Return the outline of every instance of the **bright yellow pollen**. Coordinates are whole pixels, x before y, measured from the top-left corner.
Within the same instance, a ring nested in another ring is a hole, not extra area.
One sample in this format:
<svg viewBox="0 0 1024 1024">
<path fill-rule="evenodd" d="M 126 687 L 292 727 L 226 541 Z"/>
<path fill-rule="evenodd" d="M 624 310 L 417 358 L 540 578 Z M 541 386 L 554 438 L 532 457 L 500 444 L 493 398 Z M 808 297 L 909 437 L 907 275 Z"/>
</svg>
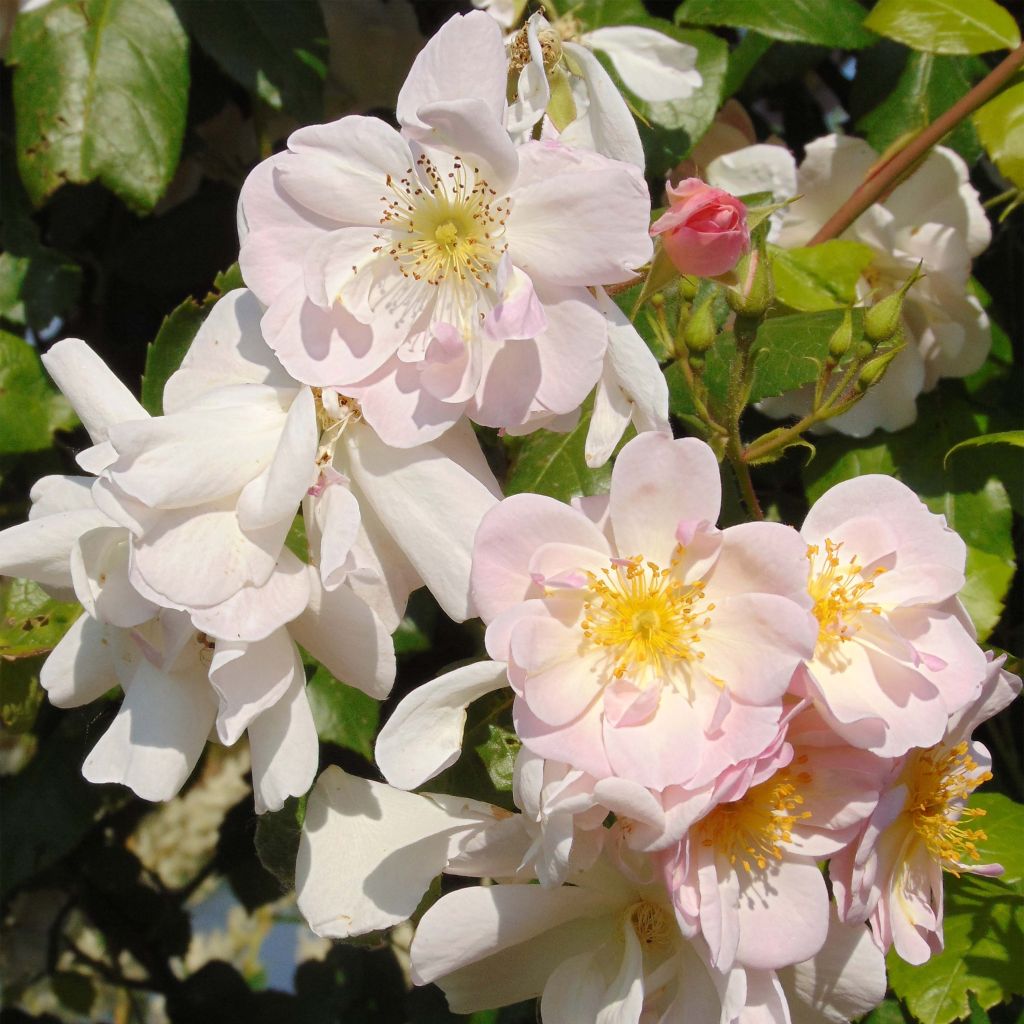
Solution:
<svg viewBox="0 0 1024 1024">
<path fill-rule="evenodd" d="M 629 907 L 629 921 L 644 951 L 652 952 L 664 949 L 670 944 L 673 932 L 673 924 L 665 910 L 656 904 L 646 900 L 642 900 Z"/>
<path fill-rule="evenodd" d="M 791 842 L 793 825 L 810 817 L 810 812 L 797 810 L 804 801 L 797 788 L 811 783 L 811 776 L 803 767 L 807 757 L 799 757 L 791 768 L 782 770 L 767 781 L 752 788 L 739 800 L 719 805 L 696 826 L 705 847 L 713 847 L 728 858 L 730 864 L 739 863 L 746 872 L 753 873 L 754 868 L 765 870 L 770 860 L 781 860 L 783 853 L 781 844 Z"/>
<path fill-rule="evenodd" d="M 507 197 L 501 198 L 481 175 L 479 170 L 455 156 L 451 171 L 443 174 L 427 156 L 419 156 L 416 169 L 408 168 L 402 178 L 386 175 L 387 193 L 380 198 L 385 207 L 379 223 L 387 230 L 377 235 L 381 243 L 372 251 L 386 254 L 394 260 L 403 276 L 435 286 L 447 280 L 459 287 L 492 289 L 499 259 L 509 246 L 502 241 L 510 208 Z"/>
<path fill-rule="evenodd" d="M 709 626 L 714 604 L 698 607 L 704 598 L 704 585 L 701 580 L 687 585 L 674 577 L 675 563 L 663 569 L 636 556 L 602 570 L 600 575 L 587 572 L 589 595 L 585 602 L 582 624 L 583 634 L 591 643 L 607 649 L 613 663 L 612 674 L 620 678 L 631 671 L 651 669 L 662 672 L 676 663 L 703 659 L 704 653 L 695 649 L 700 639 L 700 630 Z"/>
<path fill-rule="evenodd" d="M 438 244 L 451 248 L 459 238 L 459 230 L 452 221 L 446 221 L 437 227 L 434 233 L 434 237 Z"/>
<path fill-rule="evenodd" d="M 820 550 L 816 545 L 808 546 L 807 555 L 810 565 L 809 591 L 814 601 L 813 612 L 819 623 L 819 654 L 829 652 L 854 636 L 861 629 L 857 619 L 864 614 L 881 615 L 881 608 L 862 599 L 874 587 L 874 579 L 886 570 L 877 567 L 869 576 L 863 576 L 863 569 L 855 556 L 842 565 L 838 553 L 842 545 L 826 538 L 824 558 L 819 558 Z"/>
<path fill-rule="evenodd" d="M 982 817 L 986 812 L 979 808 L 962 808 L 959 802 L 967 799 L 974 789 L 992 778 L 991 771 L 978 772 L 979 767 L 971 755 L 965 741 L 951 748 L 927 750 L 919 754 L 910 768 L 912 775 L 912 793 L 908 808 L 914 828 L 924 841 L 929 852 L 948 870 L 957 875 L 956 866 L 966 860 L 979 861 L 981 857 L 975 845 L 988 839 L 984 830 L 963 827 L 961 820 Z"/>
</svg>

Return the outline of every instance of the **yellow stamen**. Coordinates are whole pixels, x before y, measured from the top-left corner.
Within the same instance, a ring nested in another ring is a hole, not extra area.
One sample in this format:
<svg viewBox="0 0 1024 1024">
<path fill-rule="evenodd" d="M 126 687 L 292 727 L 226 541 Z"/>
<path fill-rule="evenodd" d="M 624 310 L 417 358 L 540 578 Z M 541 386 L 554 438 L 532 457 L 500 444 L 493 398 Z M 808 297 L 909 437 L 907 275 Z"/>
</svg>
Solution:
<svg viewBox="0 0 1024 1024">
<path fill-rule="evenodd" d="M 613 663 L 612 674 L 620 678 L 628 673 L 652 670 L 662 674 L 676 663 L 703 659 L 704 653 L 695 649 L 700 639 L 700 631 L 709 625 L 714 604 L 698 607 L 704 598 L 704 582 L 684 583 L 674 577 L 675 563 L 665 569 L 636 556 L 602 570 L 600 575 L 587 572 L 589 595 L 585 602 L 582 626 L 584 636 L 593 644 L 606 649 Z"/>
<path fill-rule="evenodd" d="M 884 572 L 884 568 L 878 568 L 866 576 L 855 555 L 845 565 L 840 562 L 839 551 L 843 544 L 825 538 L 825 555 L 819 559 L 820 549 L 815 545 L 808 546 L 807 555 L 810 564 L 809 591 L 814 601 L 813 612 L 819 623 L 818 656 L 832 652 L 843 643 L 853 638 L 862 626 L 858 620 L 863 615 L 881 615 L 881 608 L 863 599 L 873 587 L 875 578 Z"/>
<path fill-rule="evenodd" d="M 497 264 L 508 246 L 501 241 L 510 209 L 508 198 L 500 198 L 481 175 L 479 168 L 472 167 L 456 155 L 450 172 L 442 174 L 428 157 L 420 155 L 416 170 L 409 167 L 400 179 L 388 174 L 386 181 L 388 193 L 380 197 L 385 207 L 379 223 L 389 230 L 378 235 L 381 242 L 373 252 L 388 254 L 396 263 L 403 276 L 435 286 L 447 280 L 458 286 L 493 288 Z"/>
<path fill-rule="evenodd" d="M 981 808 L 966 808 L 961 805 L 978 786 L 992 778 L 991 772 L 981 771 L 970 753 L 967 742 L 962 742 L 951 748 L 941 748 L 924 751 L 917 755 L 909 768 L 911 793 L 908 810 L 912 817 L 914 828 L 924 841 L 930 853 L 949 871 L 958 875 L 957 866 L 969 859 L 976 862 L 981 859 L 976 844 L 989 838 L 983 830 L 964 827 L 960 822 L 964 819 L 975 819 L 987 813 Z"/>
<path fill-rule="evenodd" d="M 666 948 L 671 942 L 673 931 L 673 923 L 664 909 L 658 905 L 646 900 L 642 900 L 629 907 L 629 921 L 644 951 L 653 952 Z"/>
<path fill-rule="evenodd" d="M 703 846 L 714 848 L 728 858 L 730 864 L 740 864 L 746 872 L 753 873 L 755 868 L 764 870 L 771 860 L 780 860 L 783 855 L 782 844 L 792 841 L 792 829 L 800 821 L 810 817 L 810 812 L 798 810 L 804 801 L 798 787 L 810 784 L 811 776 L 803 767 L 806 757 L 800 757 L 792 769 L 784 769 L 765 782 L 752 788 L 739 800 L 719 805 L 696 826 Z"/>
</svg>

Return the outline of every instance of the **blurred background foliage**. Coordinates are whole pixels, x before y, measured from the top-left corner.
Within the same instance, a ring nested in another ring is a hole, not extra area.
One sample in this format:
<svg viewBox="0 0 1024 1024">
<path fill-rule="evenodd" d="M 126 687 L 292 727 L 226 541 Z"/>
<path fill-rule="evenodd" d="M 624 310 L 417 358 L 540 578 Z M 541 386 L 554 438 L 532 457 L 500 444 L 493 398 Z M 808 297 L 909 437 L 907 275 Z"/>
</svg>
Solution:
<svg viewBox="0 0 1024 1024">
<path fill-rule="evenodd" d="M 414 0 L 25 0 L 0 4 L 3 57 L 0 141 L 0 527 L 24 519 L 32 482 L 45 474 L 74 472 L 73 454 L 87 443 L 70 409 L 45 378 L 37 353 L 62 336 L 84 337 L 130 387 L 156 412 L 162 386 L 218 295 L 238 285 L 235 207 L 244 176 L 301 125 L 359 112 L 392 120 L 396 94 L 421 41 L 468 3 Z M 352 946 L 316 940 L 300 922 L 290 890 L 302 803 L 256 819 L 245 748 L 209 748 L 188 787 L 168 805 L 150 806 L 119 787 L 89 786 L 80 775 L 83 756 L 116 712 L 116 701 L 71 712 L 52 710 L 37 683 L 40 663 L 79 612 L 23 580 L 0 582 L 0 976 L 3 1024 L 26 1021 L 429 1022 L 454 1020 L 436 988 L 409 990 L 405 980 L 408 929 Z M 688 104 L 638 107 L 654 205 L 660 205 L 665 173 L 685 157 L 730 96 L 746 107 L 761 140 L 775 134 L 800 158 L 808 141 L 839 128 L 861 134 L 880 152 L 950 107 L 998 60 L 998 39 L 919 50 L 866 29 L 858 0 L 583 0 L 561 3 L 586 25 L 646 23 L 698 47 L 704 86 Z M 1016 449 L 993 445 L 944 457 L 953 444 L 979 434 L 1021 428 L 1024 236 L 1020 208 L 994 223 L 993 243 L 975 265 L 977 288 L 995 324 L 992 356 L 982 369 L 923 398 L 913 427 L 856 441 L 834 435 L 755 473 L 755 484 L 773 515 L 797 524 L 812 500 L 833 482 L 868 471 L 896 474 L 950 520 L 968 542 L 970 608 L 986 644 L 1008 652 L 1017 672 L 1024 647 L 1024 608 L 1015 554 L 1020 548 L 1024 483 Z M 1003 880 L 949 879 L 945 953 L 922 969 L 891 962 L 892 994 L 869 1018 L 875 1024 L 910 1020 L 1007 1024 L 1021 1019 L 1024 834 L 1020 828 L 1022 711 L 1020 705 L 986 725 L 997 776 L 986 796 L 993 853 L 1009 868 Z M 371 777 L 372 738 L 399 698 L 452 663 L 483 655 L 480 623 L 454 625 L 421 590 L 396 636 L 400 670 L 393 697 L 381 707 L 311 662 L 307 670 L 322 760 Z M 582 460 L 585 425 L 569 434 L 483 442 L 508 492 L 534 490 L 561 498 L 605 489 L 609 470 L 590 471 Z M 1007 198 L 1024 185 L 1024 142 L 1005 127 L 1024 120 L 1020 83 L 1002 107 L 960 125 L 945 141 L 966 159 L 983 200 Z M 508 804 L 516 742 L 501 698 L 474 706 L 462 759 L 431 786 Z M 534 1006 L 474 1014 L 474 1024 L 533 1022 Z M 673 411 L 685 418 L 687 396 L 675 390 Z M 750 411 L 756 430 L 772 426 Z"/>
</svg>

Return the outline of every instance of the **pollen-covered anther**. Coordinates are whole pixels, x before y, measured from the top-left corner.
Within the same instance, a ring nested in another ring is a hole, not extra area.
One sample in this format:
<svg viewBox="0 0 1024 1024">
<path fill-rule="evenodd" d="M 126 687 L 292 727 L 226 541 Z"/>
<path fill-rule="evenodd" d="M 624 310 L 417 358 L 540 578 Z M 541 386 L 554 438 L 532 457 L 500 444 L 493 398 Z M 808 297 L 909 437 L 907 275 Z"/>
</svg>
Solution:
<svg viewBox="0 0 1024 1024">
<path fill-rule="evenodd" d="M 929 851 L 951 873 L 958 874 L 957 867 L 968 859 L 976 862 L 982 859 L 976 844 L 989 838 L 983 830 L 966 827 L 962 822 L 983 816 L 986 812 L 979 808 L 966 808 L 963 804 L 976 787 L 993 778 L 990 771 L 980 771 L 965 741 L 951 748 L 925 751 L 918 755 L 912 766 L 912 794 L 908 805 L 914 828 L 924 841 Z"/>
<path fill-rule="evenodd" d="M 537 37 L 541 52 L 541 58 L 545 69 L 550 70 L 561 60 L 563 35 L 558 29 L 549 26 L 538 31 Z M 517 74 L 532 61 L 527 28 L 524 27 L 514 36 L 509 44 L 510 73 Z"/>
<path fill-rule="evenodd" d="M 640 943 L 642 949 L 646 952 L 655 952 L 666 948 L 672 942 L 673 924 L 664 908 L 648 900 L 642 900 L 629 907 L 629 922 Z"/>
<path fill-rule="evenodd" d="M 747 873 L 766 869 L 771 861 L 782 860 L 784 844 L 791 842 L 793 826 L 810 817 L 810 811 L 801 810 L 804 801 L 797 784 L 801 779 L 784 769 L 766 782 L 752 788 L 739 800 L 720 804 L 698 824 L 702 845 L 716 850 L 726 856 L 732 866 L 739 863 Z"/>
<path fill-rule="evenodd" d="M 705 655 L 697 649 L 701 631 L 710 625 L 714 604 L 703 605 L 705 584 L 700 580 L 687 584 L 676 578 L 676 564 L 662 568 L 638 555 L 627 559 L 618 559 L 598 574 L 587 572 L 588 593 L 581 625 L 585 638 L 593 644 L 607 649 L 613 661 L 613 674 L 620 678 L 627 673 L 647 669 L 662 671 L 672 667 L 673 663 L 701 660 Z"/>
<path fill-rule="evenodd" d="M 498 262 L 508 246 L 503 240 L 510 208 L 508 197 L 499 198 L 477 167 L 465 163 L 461 157 L 454 157 L 451 170 L 443 174 L 426 155 L 420 155 L 416 168 L 408 168 L 402 177 L 386 176 L 386 193 L 381 198 L 384 208 L 379 223 L 389 231 L 378 235 L 381 244 L 373 250 L 377 253 L 387 252 L 404 276 L 436 286 L 449 279 L 488 289 L 492 288 Z"/>
<path fill-rule="evenodd" d="M 333 462 L 336 445 L 348 426 L 362 419 L 361 407 L 356 399 L 344 396 L 332 389 L 313 387 L 311 391 L 313 395 L 317 426 L 319 437 L 317 454 L 314 461 L 317 468 L 321 470 Z"/>
<path fill-rule="evenodd" d="M 842 545 L 826 538 L 824 555 L 817 545 L 810 545 L 806 551 L 810 565 L 809 592 L 814 601 L 813 612 L 819 623 L 819 646 L 830 650 L 855 636 L 861 627 L 859 619 L 862 615 L 881 615 L 881 610 L 877 605 L 865 600 L 865 596 L 873 589 L 875 580 L 886 569 L 879 567 L 866 574 L 855 555 L 843 564 L 838 556 Z"/>
</svg>

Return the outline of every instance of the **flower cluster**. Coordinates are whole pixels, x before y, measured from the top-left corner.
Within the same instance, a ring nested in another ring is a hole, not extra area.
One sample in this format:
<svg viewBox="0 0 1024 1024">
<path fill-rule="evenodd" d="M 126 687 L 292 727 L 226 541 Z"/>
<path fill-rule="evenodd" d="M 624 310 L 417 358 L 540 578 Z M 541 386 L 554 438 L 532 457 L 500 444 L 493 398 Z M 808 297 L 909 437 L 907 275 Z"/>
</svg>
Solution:
<svg viewBox="0 0 1024 1024">
<path fill-rule="evenodd" d="M 63 340 L 44 355 L 45 366 L 73 404 L 94 444 L 76 459 L 87 476 L 43 478 L 34 488 L 29 522 L 0 533 L 0 567 L 81 602 L 85 611 L 46 662 L 41 681 L 54 705 L 76 707 L 119 685 L 126 694 L 119 713 L 83 765 L 92 782 L 122 782 L 147 799 L 168 799 L 183 786 L 212 732 L 225 745 L 249 734 L 257 811 L 308 791 L 317 769 L 317 739 L 305 687 L 302 648 L 338 677 L 380 700 L 394 681 L 393 633 L 412 590 L 426 583 L 446 613 L 460 622 L 470 615 L 470 544 L 477 526 L 501 494 L 466 418 L 514 432 L 576 416 L 587 394 L 600 385 L 591 443 L 592 459 L 606 460 L 632 417 L 641 427 L 667 429 L 667 392 L 655 359 L 600 286 L 626 282 L 650 256 L 649 195 L 638 167 L 552 140 L 516 142 L 507 125 L 507 54 L 496 22 L 481 13 L 453 19 L 419 55 L 399 98 L 400 132 L 375 118 L 355 116 L 293 133 L 287 151 L 255 168 L 240 199 L 241 267 L 247 287 L 219 300 L 163 390 L 162 415 L 151 416 L 81 340 Z"/>
<path fill-rule="evenodd" d="M 717 461 L 704 443 L 650 432 L 627 443 L 615 462 L 609 495 L 564 504 L 529 493 L 507 498 L 484 516 L 473 550 L 472 589 L 493 661 L 459 668 L 414 691 L 398 707 L 377 738 L 376 758 L 391 787 L 327 771 L 311 797 L 299 858 L 299 906 L 318 934 L 343 937 L 394 924 L 412 913 L 437 872 L 497 877 L 502 884 L 451 892 L 425 912 L 411 946 L 414 978 L 441 984 L 454 1010 L 468 1012 L 540 994 L 544 1021 L 599 1020 L 614 1007 L 622 1020 L 679 1019 L 844 1021 L 869 1010 L 885 993 L 884 950 L 918 964 L 941 946 L 942 871 L 1000 873 L 978 852 L 985 835 L 966 799 L 988 777 L 989 755 L 970 733 L 1017 694 L 1021 682 L 983 654 L 955 596 L 964 583 L 964 542 L 902 484 L 888 477 L 866 476 L 833 487 L 812 507 L 801 530 L 763 521 L 718 529 L 720 488 Z M 468 703 L 508 684 L 521 748 L 515 767 L 515 815 L 452 796 L 408 793 L 457 760 Z M 828 859 L 833 901 L 818 863 Z"/>
<path fill-rule="evenodd" d="M 61 340 L 41 357 L 93 442 L 76 456 L 82 475 L 45 477 L 35 485 L 28 522 L 0 532 L 0 567 L 84 608 L 46 662 L 40 680 L 55 706 L 79 707 L 120 686 L 124 701 L 82 766 L 89 781 L 122 783 L 147 800 L 168 800 L 182 788 L 211 738 L 228 747 L 247 735 L 258 813 L 309 792 L 297 865 L 298 907 L 318 935 L 345 939 L 409 921 L 440 873 L 495 881 L 449 891 L 422 913 L 409 951 L 413 981 L 439 983 L 457 1013 L 539 997 L 545 1024 L 717 1021 L 727 1024 L 851 1021 L 883 999 L 887 950 L 919 964 L 942 947 L 942 871 L 995 873 L 970 793 L 990 776 L 988 753 L 971 733 L 1016 696 L 1021 682 L 982 650 L 958 596 L 965 583 L 965 543 L 897 479 L 869 474 L 834 486 L 811 507 L 801 529 L 764 520 L 721 527 L 720 457 L 705 441 L 671 436 L 667 385 L 656 358 L 607 290 L 632 284 L 659 247 L 682 274 L 721 278 L 746 254 L 747 280 L 728 300 L 746 327 L 765 312 L 748 299 L 766 261 L 738 197 L 756 192 L 752 160 L 784 182 L 775 198 L 805 197 L 769 229 L 781 247 L 809 241 L 829 182 L 860 175 L 870 157 L 852 140 L 818 140 L 800 171 L 777 146 L 737 150 L 668 190 L 671 206 L 653 225 L 637 127 L 595 49 L 606 54 L 628 89 L 650 103 L 685 99 L 701 82 L 692 48 L 643 26 L 582 32 L 570 17 L 551 24 L 538 14 L 506 39 L 496 18 L 479 11 L 450 20 L 419 54 L 397 100 L 397 127 L 364 115 L 299 129 L 246 179 L 238 209 L 243 287 L 220 297 L 163 389 L 161 411 L 146 410 L 82 340 Z M 897 354 L 907 402 L 938 377 L 976 367 L 987 322 L 973 300 L 945 301 L 942 269 L 959 286 L 985 238 L 957 160 L 939 149 L 917 173 L 947 193 L 943 211 L 964 237 L 899 213 L 904 184 L 856 228 L 887 257 L 874 272 L 898 280 L 924 255 L 933 281 L 905 313 L 918 341 Z M 394 633 L 420 585 L 454 621 L 482 618 L 487 656 L 416 688 L 398 703 L 378 736 L 375 757 L 386 784 L 319 767 L 317 732 L 306 686 L 307 662 L 383 701 L 395 681 Z M 513 435 L 573 429 L 592 393 L 585 463 L 614 461 L 608 493 L 563 502 L 530 492 L 503 498 L 473 425 Z M 515 734 L 514 812 L 459 794 L 414 792 L 459 760 L 469 705 L 501 690 Z M 693 384 L 719 325 L 705 284 L 704 313 L 679 322 L 677 360 Z M 866 401 L 838 425 L 855 433 L 874 419 Z M 477 0 L 512 27 L 522 5 Z M 736 328 L 734 376 L 742 382 L 750 349 Z"/>
</svg>

